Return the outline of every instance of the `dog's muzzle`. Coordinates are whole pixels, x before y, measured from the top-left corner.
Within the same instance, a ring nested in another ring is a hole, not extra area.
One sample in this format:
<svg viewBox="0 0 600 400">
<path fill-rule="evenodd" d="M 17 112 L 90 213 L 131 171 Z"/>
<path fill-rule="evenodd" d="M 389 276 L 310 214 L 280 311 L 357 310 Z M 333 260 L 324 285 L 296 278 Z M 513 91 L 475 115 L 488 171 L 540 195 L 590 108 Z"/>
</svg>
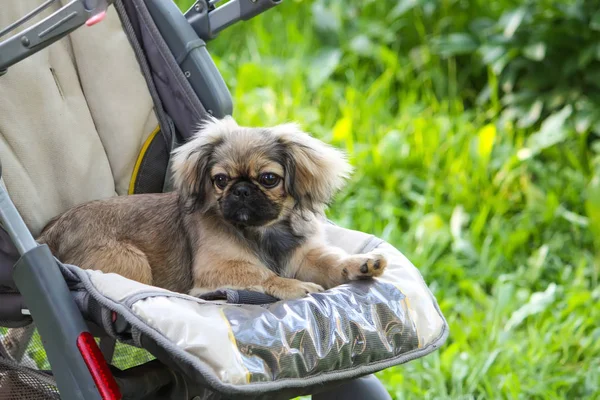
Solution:
<svg viewBox="0 0 600 400">
<path fill-rule="evenodd" d="M 260 226 L 277 217 L 279 210 L 278 206 L 268 199 L 266 195 L 257 187 L 252 182 L 242 181 L 233 185 L 223 204 L 223 214 L 225 218 L 236 224 L 251 226 Z"/>
</svg>

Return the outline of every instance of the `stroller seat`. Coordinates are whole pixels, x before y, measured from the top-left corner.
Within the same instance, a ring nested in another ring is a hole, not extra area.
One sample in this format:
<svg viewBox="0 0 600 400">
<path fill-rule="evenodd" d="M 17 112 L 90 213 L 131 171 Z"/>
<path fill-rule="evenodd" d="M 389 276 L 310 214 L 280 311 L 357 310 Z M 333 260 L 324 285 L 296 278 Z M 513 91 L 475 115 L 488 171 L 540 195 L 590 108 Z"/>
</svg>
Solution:
<svg viewBox="0 0 600 400">
<path fill-rule="evenodd" d="M 0 151 L 3 169 L 3 181 L 25 222 L 35 237 L 52 217 L 79 203 L 112 196 L 128 194 L 131 179 L 140 148 L 159 126 L 152 98 L 134 52 L 124 31 L 115 8 L 111 6 L 104 21 L 88 29 L 78 29 L 65 38 L 23 60 L 0 79 Z M 24 0 L 3 6 L 0 15 L 0 26 L 5 26 L 39 5 L 39 0 Z M 45 13 L 58 10 L 58 4 Z"/>
<path fill-rule="evenodd" d="M 449 329 L 435 299 L 417 269 L 392 245 L 368 233 L 353 231 L 323 220 L 328 242 L 355 254 L 378 249 L 386 254 L 390 265 L 383 276 L 373 281 L 354 282 L 297 300 L 282 301 L 249 291 L 221 290 L 197 298 L 132 281 L 118 275 L 66 265 L 48 255 L 46 246 L 27 245 L 51 218 L 80 203 L 108 197 L 170 190 L 169 155 L 174 148 L 192 136 L 199 120 L 209 113 L 219 117 L 232 113 L 228 90 L 209 57 L 202 39 L 211 40 L 216 33 L 195 28 L 211 13 L 226 12 L 201 1 L 184 16 L 170 0 L 110 0 L 103 22 L 64 33 L 61 39 L 13 64 L 0 79 L 0 159 L 2 163 L 0 201 L 0 328 L 0 375 L 0 399 L 24 398 L 27 394 L 36 398 L 218 398 L 290 398 L 373 373 L 431 353 L 445 342 Z M 36 0 L 24 0 L 1 6 L 0 27 L 7 26 L 41 4 Z M 97 341 L 86 344 L 95 358 L 105 358 L 110 366 L 99 376 L 86 360 L 82 361 L 81 336 L 90 331 Z M 30 23 L 35 24 L 84 0 L 50 2 Z M 259 13 L 238 0 L 238 19 Z M 260 0 L 251 2 L 263 11 L 279 2 Z M 113 397 L 101 385 L 114 379 L 118 386 Z M 27 36 L 27 30 L 19 30 L 12 37 Z M 102 357 L 92 348 L 99 340 Z M 0 67 L 2 71 L 3 47 L 0 41 Z M 40 349 L 36 327 L 44 342 Z"/>
</svg>

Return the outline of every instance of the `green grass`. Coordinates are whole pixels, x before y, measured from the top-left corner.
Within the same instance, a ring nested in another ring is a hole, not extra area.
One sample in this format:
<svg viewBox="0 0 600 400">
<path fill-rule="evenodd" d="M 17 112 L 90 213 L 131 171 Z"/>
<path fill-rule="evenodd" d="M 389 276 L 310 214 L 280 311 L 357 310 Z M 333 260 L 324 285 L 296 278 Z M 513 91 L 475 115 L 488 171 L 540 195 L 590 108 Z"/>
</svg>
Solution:
<svg viewBox="0 0 600 400">
<path fill-rule="evenodd" d="M 554 129 L 562 128 L 560 120 L 549 121 L 538 134 L 535 127 L 521 128 L 502 117 L 498 78 L 491 69 L 482 75 L 467 71 L 464 61 L 436 57 L 427 39 L 443 30 L 443 23 L 432 25 L 432 19 L 465 25 L 478 13 L 494 13 L 499 6 L 494 2 L 472 2 L 469 10 L 452 8 L 459 2 L 441 1 L 433 18 L 425 4 L 399 16 L 389 10 L 422 2 L 350 1 L 285 1 L 282 5 L 249 22 L 233 26 L 208 45 L 234 96 L 234 115 L 241 124 L 266 125 L 295 120 L 313 134 L 348 151 L 356 171 L 347 188 L 337 198 L 328 215 L 343 226 L 376 234 L 400 249 L 421 272 L 434 293 L 450 326 L 450 336 L 445 346 L 433 354 L 378 374 L 395 399 L 588 399 L 600 397 L 600 291 L 598 284 L 600 257 L 600 150 L 587 135 L 568 128 L 558 141 L 547 139 Z M 488 85 L 489 97 L 477 103 L 477 84 Z M 183 9 L 191 2 L 179 1 Z"/>
</svg>

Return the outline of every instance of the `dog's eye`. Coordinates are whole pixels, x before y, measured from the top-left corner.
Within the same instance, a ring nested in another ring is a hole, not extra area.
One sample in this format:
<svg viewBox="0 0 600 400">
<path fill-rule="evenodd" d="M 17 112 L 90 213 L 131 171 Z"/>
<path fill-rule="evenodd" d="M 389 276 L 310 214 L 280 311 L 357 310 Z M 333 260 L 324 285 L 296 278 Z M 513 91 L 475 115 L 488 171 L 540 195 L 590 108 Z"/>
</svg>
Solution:
<svg viewBox="0 0 600 400">
<path fill-rule="evenodd" d="M 213 179 L 216 186 L 220 189 L 224 189 L 227 185 L 228 181 L 228 177 L 224 174 L 217 174 L 219 175 L 215 175 Z"/>
<path fill-rule="evenodd" d="M 259 180 L 260 184 L 267 188 L 272 188 L 276 186 L 280 181 L 280 177 L 272 173 L 265 173 L 260 175 Z"/>
</svg>

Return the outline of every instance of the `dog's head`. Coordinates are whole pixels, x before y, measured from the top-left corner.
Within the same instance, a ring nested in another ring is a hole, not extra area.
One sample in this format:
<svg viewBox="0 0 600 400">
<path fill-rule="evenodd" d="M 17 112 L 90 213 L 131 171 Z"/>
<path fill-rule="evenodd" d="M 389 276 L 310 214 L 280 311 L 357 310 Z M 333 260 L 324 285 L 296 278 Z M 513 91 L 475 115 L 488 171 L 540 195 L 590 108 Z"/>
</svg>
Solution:
<svg viewBox="0 0 600 400">
<path fill-rule="evenodd" d="M 226 220 L 237 226 L 262 226 L 269 225 L 288 216 L 293 210 L 321 212 L 340 188 L 352 170 L 342 152 L 310 136 L 294 124 L 286 124 L 265 128 L 240 127 L 230 116 L 220 120 L 210 118 L 201 127 L 196 136 L 173 152 L 173 165 L 174 185 L 189 210 L 203 212 L 214 210 Z"/>
</svg>

